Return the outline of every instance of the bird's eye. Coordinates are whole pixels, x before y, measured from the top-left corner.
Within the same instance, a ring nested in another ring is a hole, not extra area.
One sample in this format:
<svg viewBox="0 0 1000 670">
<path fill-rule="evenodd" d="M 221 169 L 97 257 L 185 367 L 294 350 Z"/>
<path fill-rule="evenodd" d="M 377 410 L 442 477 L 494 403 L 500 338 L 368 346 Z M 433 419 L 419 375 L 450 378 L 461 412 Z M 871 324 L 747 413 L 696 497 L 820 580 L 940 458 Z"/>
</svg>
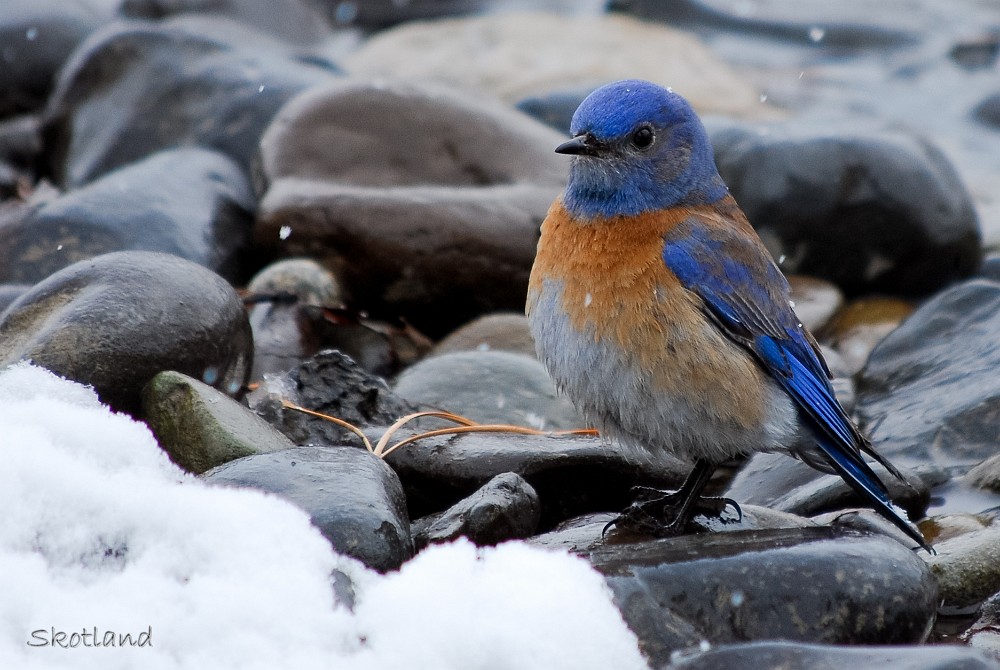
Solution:
<svg viewBox="0 0 1000 670">
<path fill-rule="evenodd" d="M 635 131 L 632 135 L 631 142 L 634 146 L 640 149 L 648 148 L 654 142 L 654 134 L 651 128 L 644 126 Z"/>
</svg>

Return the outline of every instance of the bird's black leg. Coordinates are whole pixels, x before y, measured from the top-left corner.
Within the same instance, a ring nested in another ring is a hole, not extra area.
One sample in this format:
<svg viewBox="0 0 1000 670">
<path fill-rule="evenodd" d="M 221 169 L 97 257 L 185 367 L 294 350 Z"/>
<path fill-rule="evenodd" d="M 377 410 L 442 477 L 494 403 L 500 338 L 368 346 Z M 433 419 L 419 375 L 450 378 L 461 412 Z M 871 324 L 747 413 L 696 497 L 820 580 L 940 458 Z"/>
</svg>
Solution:
<svg viewBox="0 0 1000 670">
<path fill-rule="evenodd" d="M 701 494 L 717 466 L 705 460 L 698 460 L 690 474 L 678 490 L 670 492 L 642 487 L 637 489 L 638 495 L 636 500 L 604 529 L 613 525 L 624 530 L 640 531 L 663 537 L 682 534 L 695 513 L 717 517 L 721 515 L 727 506 L 733 506 L 741 518 L 743 513 L 734 501 L 724 498 L 700 498 Z"/>
</svg>

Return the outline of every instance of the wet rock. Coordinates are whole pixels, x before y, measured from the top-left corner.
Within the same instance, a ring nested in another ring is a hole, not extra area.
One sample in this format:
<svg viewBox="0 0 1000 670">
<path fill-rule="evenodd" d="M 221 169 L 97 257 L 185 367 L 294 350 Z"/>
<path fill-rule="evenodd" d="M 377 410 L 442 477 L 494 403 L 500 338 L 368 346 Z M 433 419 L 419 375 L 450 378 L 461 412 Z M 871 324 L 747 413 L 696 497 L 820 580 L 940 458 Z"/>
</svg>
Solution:
<svg viewBox="0 0 1000 670">
<path fill-rule="evenodd" d="M 546 531 L 565 519 L 591 512 L 623 509 L 632 501 L 632 486 L 642 485 L 665 489 L 677 488 L 691 467 L 664 455 L 653 461 L 642 463 L 629 462 L 621 453 L 596 438 L 573 435 L 520 435 L 489 433 L 472 433 L 425 438 L 394 451 L 386 459 L 399 475 L 406 489 L 411 512 L 416 517 L 443 510 L 469 495 L 498 474 L 513 472 L 527 480 L 536 491 L 542 504 L 540 528 Z"/>
<path fill-rule="evenodd" d="M 960 284 L 937 295 L 924 304 L 875 348 L 858 380 L 858 413 L 875 447 L 887 456 L 902 455 L 918 461 L 931 461 L 946 467 L 957 466 L 968 468 L 995 454 L 997 443 L 997 414 L 1000 409 L 1000 377 L 994 373 L 1000 366 L 1000 346 L 994 334 L 1000 330 L 1000 283 L 979 279 Z"/>
<path fill-rule="evenodd" d="M 3 46 L 2 58 L 3 66 L 0 70 L 0 117 L 36 110 L 43 106 L 52 88 L 55 75 L 76 47 L 87 35 L 112 18 L 110 12 L 98 3 L 67 3 L 60 0 L 5 0 L 0 19 L 0 42 Z"/>
<path fill-rule="evenodd" d="M 812 670 L 840 670 L 844 668 L 878 668 L 885 670 L 1000 670 L 1000 664 L 980 652 L 955 645 L 908 647 L 889 646 L 847 647 L 775 641 L 725 645 L 700 653 L 691 653 L 677 659 L 663 670 L 786 670 L 792 668 L 808 668 Z"/>
<path fill-rule="evenodd" d="M 984 600 L 1000 590 L 1000 527 L 993 526 L 960 535 L 935 543 L 936 554 L 925 558 L 940 586 L 941 602 L 942 607 L 954 610 L 961 610 L 976 606 Z"/>
<path fill-rule="evenodd" d="M 526 97 L 516 103 L 517 108 L 556 130 L 564 135 L 568 135 L 573 115 L 580 104 L 594 88 L 593 86 L 584 86 L 573 89 L 555 91 Z"/>
<path fill-rule="evenodd" d="M 863 368 L 871 352 L 880 341 L 897 327 L 908 316 L 913 312 L 914 307 L 910 302 L 893 298 L 876 296 L 861 298 L 853 301 L 837 312 L 820 332 L 820 336 L 831 345 L 839 355 L 843 365 L 841 369 L 842 374 L 853 376 Z"/>
<path fill-rule="evenodd" d="M 413 406 L 392 392 L 383 380 L 365 371 L 346 355 L 333 349 L 321 352 L 280 376 L 267 378 L 259 387 L 248 395 L 247 402 L 254 411 L 298 444 L 326 445 L 345 444 L 363 445 L 360 439 L 352 433 L 329 422 L 282 407 L 283 400 L 305 408 L 339 418 L 361 428 L 368 426 L 389 426 L 398 419 L 417 410 Z"/>
<path fill-rule="evenodd" d="M 1000 129 L 1000 93 L 996 93 L 986 98 L 976 105 L 972 112 L 973 118 L 981 123 L 994 129 Z"/>
<path fill-rule="evenodd" d="M 798 460 L 781 454 L 758 453 L 754 455 L 733 479 L 723 495 L 739 502 L 765 506 L 776 510 L 806 516 L 866 504 L 839 476 L 823 474 Z M 879 465 L 872 464 L 873 469 L 887 487 L 891 498 L 914 519 L 921 518 L 929 505 L 930 497 L 928 484 L 913 474 L 902 471 L 908 478 L 909 486 L 900 482 Z"/>
<path fill-rule="evenodd" d="M 429 355 L 434 355 L 462 351 L 503 351 L 524 354 L 532 357 L 537 354 L 526 316 L 522 313 L 495 313 L 480 317 L 453 331 L 433 348 Z"/>
<path fill-rule="evenodd" d="M 842 292 L 832 283 L 816 278 L 799 275 L 793 275 L 788 278 L 791 289 L 791 299 L 794 304 L 794 311 L 803 325 L 812 332 L 818 332 L 833 316 L 843 306 L 844 298 Z"/>
<path fill-rule="evenodd" d="M 77 261 L 115 251 L 142 250 L 169 253 L 204 266 L 234 282 L 244 279 L 255 203 L 246 177 L 232 160 L 219 153 L 198 148 L 185 148 L 159 152 L 144 160 L 113 171 L 86 186 L 39 205 L 13 225 L 0 227 L 0 256 L 9 260 L 0 267 L 0 281 L 34 283 Z"/>
<path fill-rule="evenodd" d="M 836 49 L 840 56 L 852 50 L 891 48 L 905 46 L 918 39 L 920 29 L 924 28 L 915 17 L 890 4 L 874 7 L 860 0 L 842 2 L 836 6 L 807 6 L 791 3 L 766 3 L 754 6 L 752 10 L 710 0 L 676 0 L 666 3 L 655 0 L 609 0 L 610 11 L 624 12 L 644 19 L 662 21 L 672 25 L 700 31 L 707 29 L 721 32 L 734 31 L 755 41 L 766 39 L 802 45 L 812 50 L 823 48 Z"/>
<path fill-rule="evenodd" d="M 436 338 L 485 311 L 522 309 L 540 224 L 553 199 L 565 184 L 567 166 L 552 150 L 562 137 L 527 117 L 494 102 L 446 90 L 400 83 L 344 81 L 307 91 L 284 107 L 261 141 L 262 187 L 268 187 L 258 217 L 255 240 L 263 247 L 284 255 L 315 257 L 336 270 L 353 305 L 376 316 L 403 317 L 421 331 Z"/>
<path fill-rule="evenodd" d="M 504 473 L 495 477 L 473 494 L 442 513 L 427 516 L 414 522 L 413 527 L 414 542 L 418 551 L 429 544 L 450 541 L 463 536 L 480 546 L 494 545 L 506 540 L 530 537 L 535 532 L 540 518 L 540 505 L 537 493 L 522 477 L 514 473 Z"/>
<path fill-rule="evenodd" d="M 307 44 L 321 39 L 329 35 L 332 25 L 322 11 L 320 3 L 311 3 L 300 0 L 274 0 L 264 3 L 253 0 L 215 0 L 208 2 L 201 0 L 122 0 L 120 13 L 128 18 L 157 20 L 180 14 L 203 13 L 226 17 L 252 27 L 261 32 L 287 41 L 293 44 Z"/>
<path fill-rule="evenodd" d="M 397 477 L 383 461 L 366 451 L 349 447 L 298 447 L 282 451 L 245 457 L 220 466 L 203 475 L 208 483 L 259 489 L 283 497 L 310 514 L 312 522 L 330 542 L 336 551 L 360 560 L 369 567 L 383 572 L 397 568 L 413 554 L 405 497 Z"/>
<path fill-rule="evenodd" d="M 949 55 L 951 59 L 965 69 L 970 70 L 976 70 L 988 68 L 994 66 L 1000 53 L 1000 35 L 994 32 L 981 35 L 975 38 L 962 40 L 951 48 Z"/>
<path fill-rule="evenodd" d="M 573 518 L 561 523 L 549 532 L 537 535 L 528 541 L 534 545 L 582 553 L 604 546 L 654 539 L 638 532 L 626 531 L 609 524 L 617 517 L 617 513 L 595 513 Z M 740 504 L 741 515 L 737 516 L 731 506 L 726 509 L 722 519 L 708 519 L 703 516 L 695 516 L 693 524 L 699 528 L 688 532 L 717 533 L 813 527 L 818 523 L 800 516 L 755 505 Z"/>
<path fill-rule="evenodd" d="M 168 453 L 172 461 L 189 472 L 200 474 L 214 467 L 245 456 L 288 449 L 295 446 L 291 441 L 246 407 L 206 384 L 178 372 L 167 371 L 157 374 L 142 391 L 142 417 L 153 432 L 161 448 Z"/>
<path fill-rule="evenodd" d="M 995 661 L 1000 661 L 1000 593 L 993 595 L 983 603 L 979 609 L 978 617 L 974 624 L 960 636 L 961 640 L 971 647 L 981 651 Z M 996 667 L 1000 668 L 1000 663 L 996 663 Z"/>
<path fill-rule="evenodd" d="M 938 514 L 921 522 L 921 529 L 930 543 L 943 542 L 955 537 L 983 529 L 989 526 L 993 520 L 986 514 L 953 513 L 951 514 Z"/>
<path fill-rule="evenodd" d="M 405 370 L 395 383 L 394 390 L 399 396 L 416 405 L 449 411 L 481 423 L 518 425 L 541 429 L 578 429 L 587 427 L 569 401 L 558 394 L 543 365 L 533 357 L 501 351 L 472 351 L 450 353 L 428 358 Z"/>
<path fill-rule="evenodd" d="M 857 129 L 789 125 L 757 129 L 730 127 L 711 134 L 720 173 L 775 258 L 781 260 L 785 272 L 806 274 L 830 280 L 850 295 L 875 292 L 914 296 L 925 295 L 976 272 L 981 260 L 981 236 L 974 204 L 951 163 L 938 149 L 920 137 L 893 130 L 864 131 Z"/>
<path fill-rule="evenodd" d="M 996 253 L 992 253 L 987 255 L 980 269 L 980 275 L 982 278 L 989 279 L 996 281 L 1000 281 L 1000 254 Z"/>
<path fill-rule="evenodd" d="M 0 314 L 12 303 L 31 288 L 31 285 L 25 284 L 2 284 L 0 287 Z"/>
<path fill-rule="evenodd" d="M 285 45 L 241 25 L 208 16 L 190 16 L 153 23 L 134 21 L 113 23 L 92 36 L 63 68 L 48 107 L 45 138 L 50 171 L 58 185 L 72 189 L 119 167 L 143 158 L 162 149 L 182 145 L 198 145 L 220 151 L 236 161 L 247 174 L 261 134 L 278 108 L 297 91 L 333 78 L 331 71 L 292 60 Z"/>
<path fill-rule="evenodd" d="M 512 103 L 529 96 L 546 95 L 554 90 L 595 88 L 610 81 L 635 77 L 637 73 L 680 92 L 700 111 L 752 118 L 774 118 L 775 112 L 759 102 L 758 92 L 692 34 L 622 16 L 562 15 L 537 12 L 506 12 L 483 16 L 407 24 L 375 35 L 344 60 L 345 68 L 356 75 L 392 76 L 407 80 L 435 80 L 465 89 L 483 91 Z"/>
<path fill-rule="evenodd" d="M 161 370 L 174 370 L 192 376 L 234 395 L 247 381 L 252 359 L 252 337 L 243 306 L 232 287 L 219 276 L 198 265 L 167 254 L 135 251 L 107 254 L 69 266 L 45 279 L 12 303 L 0 317 L 0 367 L 26 358 L 64 377 L 92 386 L 103 400 L 117 410 L 133 413 L 139 409 L 141 389 Z"/>
<path fill-rule="evenodd" d="M 403 2 L 396 0 L 366 0 L 362 2 L 328 2 L 320 5 L 326 9 L 331 20 L 338 26 L 354 26 L 369 30 L 377 30 L 401 23 L 412 21 L 422 21 L 442 17 L 466 14 L 487 9 L 494 4 L 491 0 L 407 0 Z"/>
<path fill-rule="evenodd" d="M 269 265 L 251 279 L 247 287 L 248 300 L 252 301 L 249 311 L 249 318 L 254 335 L 255 355 L 252 378 L 259 381 L 266 374 L 281 374 L 323 349 L 318 325 L 303 309 L 307 306 L 339 306 L 342 302 L 342 290 L 334 275 L 311 259 L 286 259 Z"/>
<path fill-rule="evenodd" d="M 34 176 L 37 158 L 41 150 L 41 135 L 39 115 L 35 114 L 27 114 L 6 119 L 0 122 L 0 160 L 9 165 L 17 172 L 19 177 L 23 177 L 30 183 L 34 183 L 38 180 Z"/>
<path fill-rule="evenodd" d="M 633 544 L 605 545 L 585 555 L 604 576 L 619 603 L 627 603 L 634 593 L 644 592 L 661 606 L 688 621 L 711 644 L 773 639 L 840 644 L 900 644 L 924 641 L 936 616 L 939 591 L 926 563 L 896 542 L 875 536 L 864 536 L 823 528 L 801 528 L 692 535 Z M 646 631 L 637 630 L 640 641 L 648 638 Z M 628 610 L 622 612 L 627 622 L 632 622 Z"/>
</svg>

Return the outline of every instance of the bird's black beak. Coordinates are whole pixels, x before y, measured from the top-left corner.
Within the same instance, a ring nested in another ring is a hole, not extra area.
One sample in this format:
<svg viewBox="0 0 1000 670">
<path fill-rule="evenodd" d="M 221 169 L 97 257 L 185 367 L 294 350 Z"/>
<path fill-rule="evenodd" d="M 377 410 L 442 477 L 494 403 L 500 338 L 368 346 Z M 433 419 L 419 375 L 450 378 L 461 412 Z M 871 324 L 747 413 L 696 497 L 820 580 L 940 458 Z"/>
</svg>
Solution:
<svg viewBox="0 0 1000 670">
<path fill-rule="evenodd" d="M 571 155 L 582 155 L 593 156 L 598 154 L 598 143 L 590 134 L 583 134 L 577 136 L 570 140 L 561 144 L 554 149 L 556 153 Z"/>
</svg>

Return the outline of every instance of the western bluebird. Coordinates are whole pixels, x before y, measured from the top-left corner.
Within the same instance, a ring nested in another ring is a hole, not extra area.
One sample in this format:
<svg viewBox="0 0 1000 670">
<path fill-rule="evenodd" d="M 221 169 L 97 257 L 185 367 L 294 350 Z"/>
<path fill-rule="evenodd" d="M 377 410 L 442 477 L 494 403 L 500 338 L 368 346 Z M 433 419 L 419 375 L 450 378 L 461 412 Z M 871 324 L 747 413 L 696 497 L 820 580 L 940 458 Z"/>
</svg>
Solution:
<svg viewBox="0 0 1000 670">
<path fill-rule="evenodd" d="M 554 150 L 573 156 L 568 187 L 547 213 L 530 279 L 527 310 L 538 353 L 559 388 L 566 392 L 585 417 L 622 447 L 638 455 L 663 449 L 696 465 L 678 492 L 653 498 L 648 493 L 614 521 L 619 525 L 644 527 L 663 535 L 681 533 L 700 504 L 699 496 L 719 462 L 760 451 L 787 453 L 824 472 L 838 474 L 879 512 L 929 552 L 930 547 L 889 498 L 885 486 L 862 457 L 865 453 L 903 481 L 901 474 L 871 447 L 836 399 L 817 342 L 798 320 L 789 300 L 789 286 L 718 174 L 707 133 L 688 103 L 677 94 L 647 81 L 627 80 L 603 86 L 584 100 L 572 118 L 571 139 Z"/>
</svg>

